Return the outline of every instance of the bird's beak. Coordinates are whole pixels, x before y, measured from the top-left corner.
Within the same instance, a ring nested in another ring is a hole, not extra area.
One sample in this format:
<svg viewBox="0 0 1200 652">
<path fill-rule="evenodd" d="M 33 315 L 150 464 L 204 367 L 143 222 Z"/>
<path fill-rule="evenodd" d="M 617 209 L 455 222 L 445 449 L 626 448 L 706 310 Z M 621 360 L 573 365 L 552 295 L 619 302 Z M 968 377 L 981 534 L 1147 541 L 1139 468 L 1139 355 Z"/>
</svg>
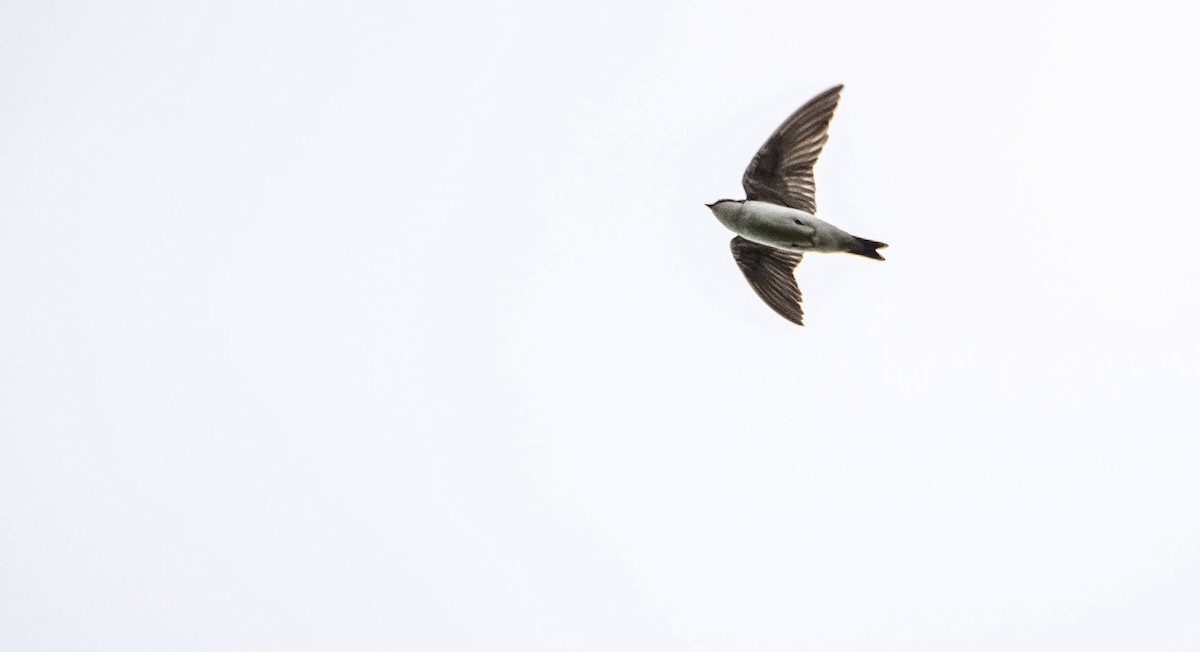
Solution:
<svg viewBox="0 0 1200 652">
<path fill-rule="evenodd" d="M 715 201 L 714 203 L 706 204 L 705 203 L 706 207 L 707 207 L 711 209 L 715 204 Z"/>
</svg>

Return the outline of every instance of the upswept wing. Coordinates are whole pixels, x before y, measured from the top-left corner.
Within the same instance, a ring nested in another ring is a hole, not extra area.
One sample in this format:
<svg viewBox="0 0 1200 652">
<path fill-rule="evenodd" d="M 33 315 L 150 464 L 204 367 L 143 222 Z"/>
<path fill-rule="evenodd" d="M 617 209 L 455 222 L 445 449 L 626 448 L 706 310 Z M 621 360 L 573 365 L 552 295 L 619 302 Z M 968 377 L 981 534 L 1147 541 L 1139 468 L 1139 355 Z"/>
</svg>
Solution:
<svg viewBox="0 0 1200 652">
<path fill-rule="evenodd" d="M 802 259 L 803 253 L 780 250 L 736 236 L 731 241 L 730 246 L 736 262 L 753 289 L 774 311 L 795 324 L 803 325 L 803 311 L 800 304 L 802 299 L 794 274 L 795 269 Z"/>
<path fill-rule="evenodd" d="M 764 201 L 795 208 L 812 214 L 816 213 L 814 166 L 828 137 L 828 128 L 839 99 L 842 85 L 837 85 L 816 96 L 793 113 L 771 136 L 752 159 L 743 176 L 743 186 L 748 199 Z"/>
</svg>

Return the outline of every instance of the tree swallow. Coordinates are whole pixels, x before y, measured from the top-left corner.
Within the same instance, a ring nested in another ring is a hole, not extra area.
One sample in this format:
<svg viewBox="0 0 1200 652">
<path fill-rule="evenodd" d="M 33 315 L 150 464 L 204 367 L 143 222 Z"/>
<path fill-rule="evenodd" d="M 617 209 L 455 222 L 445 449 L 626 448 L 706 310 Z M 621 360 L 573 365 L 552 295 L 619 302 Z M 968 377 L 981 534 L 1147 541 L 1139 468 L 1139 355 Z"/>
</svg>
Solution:
<svg viewBox="0 0 1200 652">
<path fill-rule="evenodd" d="M 806 252 L 845 252 L 883 261 L 877 249 L 886 248 L 887 244 L 854 236 L 814 216 L 816 210 L 813 168 L 828 138 L 828 129 L 843 86 L 838 85 L 814 97 L 785 120 L 760 149 L 747 167 L 742 180 L 747 200 L 722 199 L 707 205 L 722 224 L 737 235 L 730 243 L 734 259 L 757 294 L 776 312 L 793 323 L 803 325 L 802 297 L 793 273 Z"/>
</svg>

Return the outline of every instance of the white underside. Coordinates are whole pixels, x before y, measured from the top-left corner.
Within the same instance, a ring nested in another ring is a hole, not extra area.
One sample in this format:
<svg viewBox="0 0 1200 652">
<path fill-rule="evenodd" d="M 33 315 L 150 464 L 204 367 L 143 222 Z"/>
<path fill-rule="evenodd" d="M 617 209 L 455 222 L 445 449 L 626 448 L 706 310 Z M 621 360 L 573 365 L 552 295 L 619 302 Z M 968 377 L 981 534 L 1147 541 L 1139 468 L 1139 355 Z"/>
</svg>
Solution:
<svg viewBox="0 0 1200 652">
<path fill-rule="evenodd" d="M 725 202 L 713 206 L 713 212 L 726 227 L 745 238 L 758 243 L 785 250 L 796 251 L 843 251 L 852 239 L 846 232 L 804 211 L 761 201 Z"/>
</svg>

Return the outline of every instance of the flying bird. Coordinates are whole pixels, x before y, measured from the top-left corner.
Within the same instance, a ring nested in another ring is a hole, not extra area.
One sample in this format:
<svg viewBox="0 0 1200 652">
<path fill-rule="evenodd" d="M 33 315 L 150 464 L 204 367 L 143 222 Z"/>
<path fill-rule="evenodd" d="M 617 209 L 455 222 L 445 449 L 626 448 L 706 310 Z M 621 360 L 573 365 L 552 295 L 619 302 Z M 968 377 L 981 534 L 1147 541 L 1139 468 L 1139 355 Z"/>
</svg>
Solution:
<svg viewBox="0 0 1200 652">
<path fill-rule="evenodd" d="M 803 325 L 802 298 L 794 273 L 805 252 L 846 252 L 878 260 L 884 260 L 877 250 L 888 244 L 854 236 L 816 217 L 815 186 L 813 168 L 828 138 L 828 129 L 843 86 L 837 85 L 812 98 L 783 122 L 754 156 L 742 177 L 746 200 L 722 199 L 707 205 L 724 226 L 737 234 L 730 243 L 734 259 L 754 290 L 774 311 L 795 324 Z"/>
</svg>

